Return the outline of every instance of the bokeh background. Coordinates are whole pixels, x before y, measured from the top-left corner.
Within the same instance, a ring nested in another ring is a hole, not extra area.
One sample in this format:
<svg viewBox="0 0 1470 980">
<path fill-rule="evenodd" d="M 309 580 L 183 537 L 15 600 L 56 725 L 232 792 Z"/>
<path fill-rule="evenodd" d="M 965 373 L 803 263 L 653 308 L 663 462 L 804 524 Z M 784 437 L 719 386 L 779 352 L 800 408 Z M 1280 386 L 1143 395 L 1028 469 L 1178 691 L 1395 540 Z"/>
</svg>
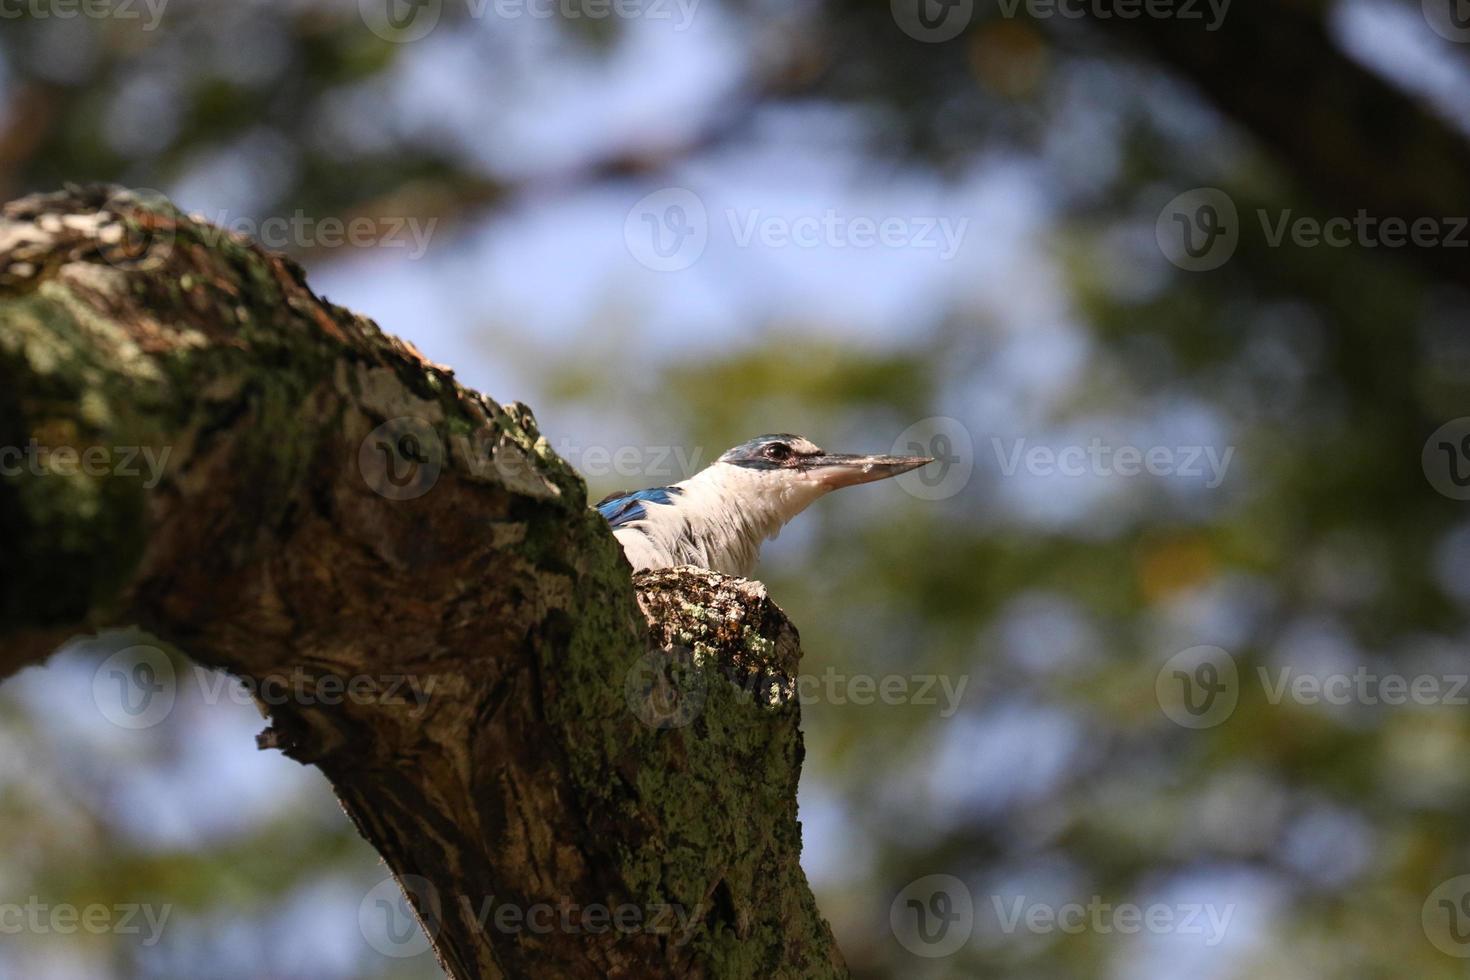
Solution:
<svg viewBox="0 0 1470 980">
<path fill-rule="evenodd" d="M 529 402 L 553 445 L 587 474 L 592 494 L 675 481 L 752 434 L 794 430 L 834 450 L 942 449 L 936 469 L 823 500 L 767 549 L 761 576 L 800 628 L 816 694 L 805 707 L 804 865 L 856 977 L 1464 977 L 1469 967 L 1470 727 L 1466 615 L 1470 597 L 1470 334 L 1466 333 L 1470 278 L 1470 19 L 1461 0 L 1249 0 L 1249 5 L 803 0 L 328 2 L 324 0 L 10 0 L 0 4 L 0 198 L 99 178 L 148 189 L 298 256 L 319 292 L 372 317 L 495 398 Z M 21 928 L 0 933 L 0 976 L 8 978 L 436 978 L 431 954 L 398 957 L 361 910 L 385 872 L 314 771 L 253 747 L 260 715 L 227 684 L 180 661 L 174 709 L 146 728 L 119 726 L 97 667 L 127 636 L 74 646 L 0 688 L 0 899 L 9 904 L 168 908 L 161 933 Z M 913 883 L 936 874 L 974 910 L 947 956 L 893 926 Z M 867 705 L 851 678 L 892 676 L 911 696 Z M 1172 924 L 1131 929 L 1115 908 L 1128 902 Z M 1396 245 L 1387 218 L 1427 219 L 1418 240 Z M 1114 908 L 1046 926 L 1070 905 Z M 1315 241 L 1310 224 L 1336 218 L 1336 239 Z M 1425 694 L 1396 705 L 1392 676 Z"/>
</svg>

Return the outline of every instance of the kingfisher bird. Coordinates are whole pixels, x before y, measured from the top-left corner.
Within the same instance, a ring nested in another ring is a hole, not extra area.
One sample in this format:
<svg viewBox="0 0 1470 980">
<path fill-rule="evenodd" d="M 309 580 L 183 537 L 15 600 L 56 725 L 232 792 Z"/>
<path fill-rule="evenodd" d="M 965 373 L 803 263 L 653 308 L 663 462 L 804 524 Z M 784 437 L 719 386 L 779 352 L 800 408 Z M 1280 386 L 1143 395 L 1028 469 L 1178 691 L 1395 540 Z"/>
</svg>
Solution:
<svg viewBox="0 0 1470 980">
<path fill-rule="evenodd" d="M 765 434 L 736 446 L 690 478 L 673 485 L 611 494 L 595 507 L 606 518 L 635 571 L 689 564 L 736 576 L 749 577 L 757 563 L 762 543 L 777 536 L 784 525 L 818 498 L 834 489 L 893 477 L 934 461 L 929 457 L 827 453 L 806 438 L 791 434 Z"/>
</svg>

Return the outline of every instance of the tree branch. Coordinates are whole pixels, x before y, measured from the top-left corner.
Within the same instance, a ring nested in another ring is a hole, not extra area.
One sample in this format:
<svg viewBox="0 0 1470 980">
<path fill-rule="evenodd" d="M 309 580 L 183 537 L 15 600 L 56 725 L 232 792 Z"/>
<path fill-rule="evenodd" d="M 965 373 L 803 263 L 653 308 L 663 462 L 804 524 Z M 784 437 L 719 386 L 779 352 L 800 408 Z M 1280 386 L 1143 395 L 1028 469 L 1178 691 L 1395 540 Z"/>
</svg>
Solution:
<svg viewBox="0 0 1470 980">
<path fill-rule="evenodd" d="M 96 187 L 25 199 L 5 206 L 0 236 L 0 537 L 8 546 L 0 570 L 0 678 L 37 662 L 77 631 L 137 623 L 205 664 L 302 693 L 275 707 L 263 743 L 324 771 L 359 829 L 401 879 L 445 970 L 455 977 L 843 976 L 846 971 L 802 875 L 795 795 L 802 751 L 793 682 L 799 653 L 796 632 L 758 584 L 689 569 L 641 575 L 635 588 L 614 539 L 586 502 L 583 481 L 547 447 L 526 407 L 495 404 L 375 325 L 315 296 L 291 261 L 128 192 Z"/>
<path fill-rule="evenodd" d="M 1203 21 L 1168 17 L 1094 19 L 1101 28 L 1142 47 L 1154 58 L 1192 81 L 1206 98 L 1256 136 L 1290 171 L 1320 206 L 1352 218 L 1361 209 L 1376 218 L 1452 218 L 1470 214 L 1470 141 L 1412 97 L 1350 58 L 1334 42 L 1325 23 L 1330 4 L 1279 2 L 1232 5 L 1220 30 L 1204 30 Z M 1410 242 L 1401 251 L 1433 276 L 1464 284 L 1470 283 L 1470 267 L 1457 249 Z"/>
</svg>

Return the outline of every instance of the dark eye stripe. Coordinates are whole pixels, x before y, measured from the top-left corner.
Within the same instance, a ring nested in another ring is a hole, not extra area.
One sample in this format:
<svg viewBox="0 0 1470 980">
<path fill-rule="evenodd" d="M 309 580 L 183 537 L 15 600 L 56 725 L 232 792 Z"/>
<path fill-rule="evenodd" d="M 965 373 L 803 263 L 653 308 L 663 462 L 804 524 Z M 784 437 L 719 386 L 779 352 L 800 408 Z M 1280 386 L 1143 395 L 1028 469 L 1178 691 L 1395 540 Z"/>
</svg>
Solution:
<svg viewBox="0 0 1470 980">
<path fill-rule="evenodd" d="M 733 448 L 720 456 L 718 462 L 754 469 L 790 468 L 798 466 L 808 457 L 821 454 L 821 450 L 805 438 L 787 433 L 773 433 L 758 437 Z"/>
</svg>

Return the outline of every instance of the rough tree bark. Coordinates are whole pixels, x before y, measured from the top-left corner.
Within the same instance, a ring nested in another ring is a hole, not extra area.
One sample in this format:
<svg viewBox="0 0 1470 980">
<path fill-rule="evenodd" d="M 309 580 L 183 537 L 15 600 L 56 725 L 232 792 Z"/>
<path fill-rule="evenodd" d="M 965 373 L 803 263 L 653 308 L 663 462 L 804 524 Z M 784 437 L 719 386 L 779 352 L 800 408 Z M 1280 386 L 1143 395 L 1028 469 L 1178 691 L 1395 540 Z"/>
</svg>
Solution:
<svg viewBox="0 0 1470 980">
<path fill-rule="evenodd" d="M 529 410 L 467 390 L 410 346 L 312 293 L 291 261 L 155 202 L 112 188 L 77 188 L 7 204 L 0 222 L 0 454 L 0 648 L 0 678 L 41 660 L 73 634 L 135 623 L 202 662 L 259 683 L 304 676 L 309 692 L 357 682 L 357 695 L 275 707 L 261 742 L 324 771 L 360 831 L 401 880 L 445 970 L 454 977 L 829 977 L 847 972 L 802 874 L 795 796 L 802 751 L 793 681 L 799 654 L 796 632 L 758 584 L 687 569 L 632 576 L 611 535 L 587 504 L 583 482 L 540 438 Z M 546 932 L 482 914 L 494 907 L 625 910 L 622 923 L 574 914 Z M 169 455 L 156 487 L 122 462 L 134 446 Z M 389 691 L 403 676 L 430 696 L 422 707 Z"/>
</svg>

